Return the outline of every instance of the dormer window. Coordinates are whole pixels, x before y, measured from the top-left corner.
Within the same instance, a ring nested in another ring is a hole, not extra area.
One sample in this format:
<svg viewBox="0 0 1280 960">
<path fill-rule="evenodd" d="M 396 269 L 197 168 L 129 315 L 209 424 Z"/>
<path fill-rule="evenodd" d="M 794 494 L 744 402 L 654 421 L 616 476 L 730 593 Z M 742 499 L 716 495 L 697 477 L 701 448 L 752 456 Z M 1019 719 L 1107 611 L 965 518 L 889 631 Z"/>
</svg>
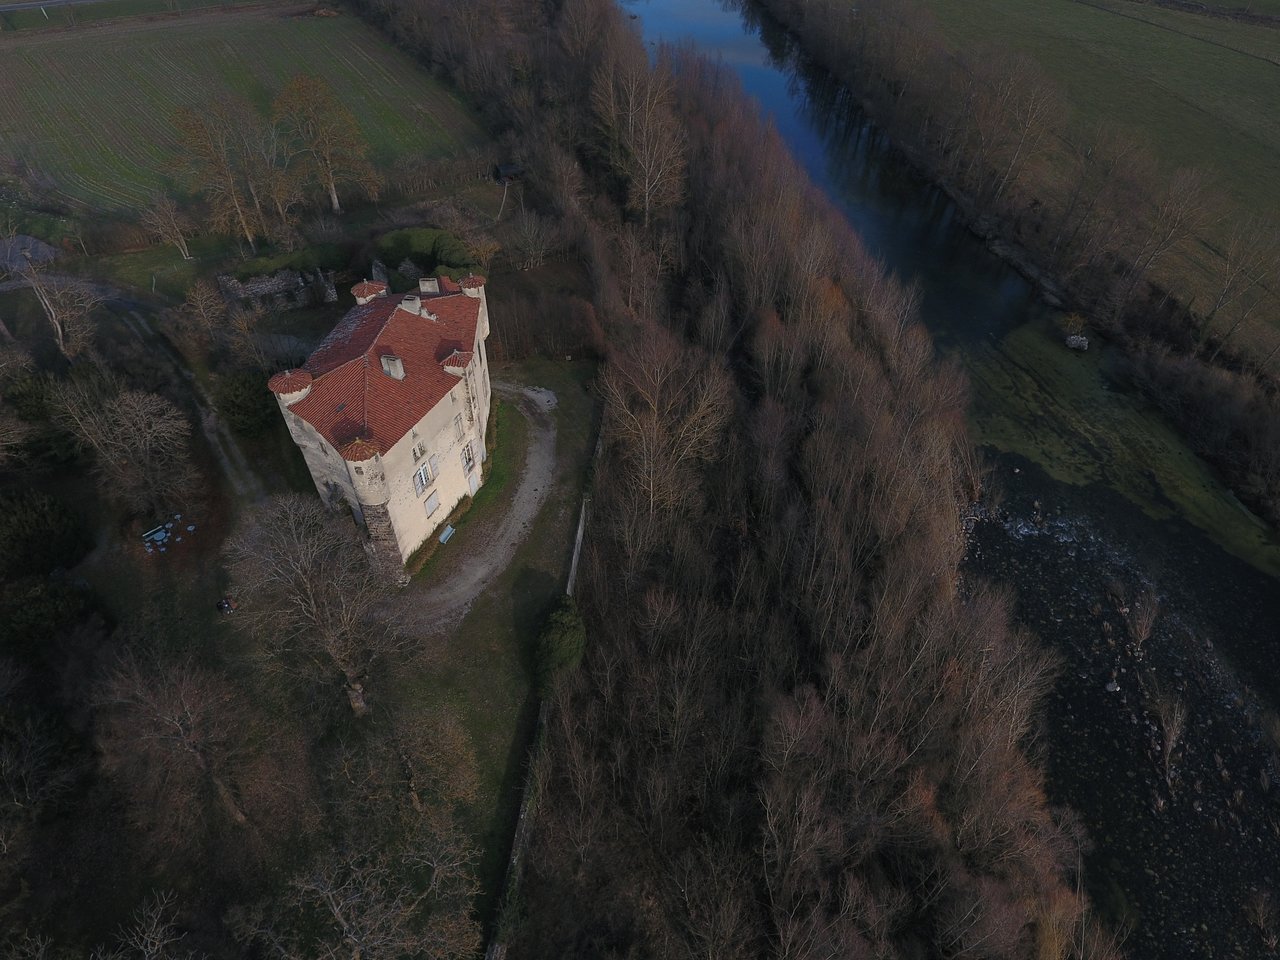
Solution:
<svg viewBox="0 0 1280 960">
<path fill-rule="evenodd" d="M 390 354 L 381 355 L 381 365 L 384 373 L 396 380 L 403 380 L 405 376 L 402 359 L 398 357 Z"/>
</svg>

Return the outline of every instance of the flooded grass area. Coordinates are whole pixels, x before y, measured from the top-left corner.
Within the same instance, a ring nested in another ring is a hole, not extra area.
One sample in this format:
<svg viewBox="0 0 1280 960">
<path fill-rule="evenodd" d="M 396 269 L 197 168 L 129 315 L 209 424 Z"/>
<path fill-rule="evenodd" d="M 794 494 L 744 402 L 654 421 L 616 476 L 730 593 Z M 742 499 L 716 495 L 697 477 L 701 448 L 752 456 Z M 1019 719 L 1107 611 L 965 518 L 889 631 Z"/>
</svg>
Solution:
<svg viewBox="0 0 1280 960">
<path fill-rule="evenodd" d="M 971 417 L 977 440 L 1002 452 L 1015 453 L 1036 463 L 1057 481 L 1075 486 L 1099 483 L 1120 494 L 1152 520 L 1180 517 L 1224 550 L 1267 573 L 1280 577 L 1280 541 L 1266 524 L 1246 509 L 1206 463 L 1194 454 L 1165 418 L 1134 392 L 1123 388 L 1110 368 L 1115 361 L 1104 346 L 1081 354 L 1067 350 L 1051 320 L 1042 316 L 998 336 L 956 347 L 973 386 Z"/>
</svg>

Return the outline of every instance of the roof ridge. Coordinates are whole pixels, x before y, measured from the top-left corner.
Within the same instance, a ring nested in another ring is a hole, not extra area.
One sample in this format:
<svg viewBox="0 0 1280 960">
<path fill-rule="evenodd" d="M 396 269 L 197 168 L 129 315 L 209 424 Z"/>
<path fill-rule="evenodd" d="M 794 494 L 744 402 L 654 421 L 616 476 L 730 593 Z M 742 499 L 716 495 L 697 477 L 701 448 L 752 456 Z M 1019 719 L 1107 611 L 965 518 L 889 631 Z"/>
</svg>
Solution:
<svg viewBox="0 0 1280 960">
<path fill-rule="evenodd" d="M 364 381 L 363 398 L 362 425 L 363 433 L 371 437 L 372 432 L 369 426 L 368 418 L 369 376 L 370 365 L 368 352 L 363 355 L 364 364 L 363 377 Z"/>
</svg>

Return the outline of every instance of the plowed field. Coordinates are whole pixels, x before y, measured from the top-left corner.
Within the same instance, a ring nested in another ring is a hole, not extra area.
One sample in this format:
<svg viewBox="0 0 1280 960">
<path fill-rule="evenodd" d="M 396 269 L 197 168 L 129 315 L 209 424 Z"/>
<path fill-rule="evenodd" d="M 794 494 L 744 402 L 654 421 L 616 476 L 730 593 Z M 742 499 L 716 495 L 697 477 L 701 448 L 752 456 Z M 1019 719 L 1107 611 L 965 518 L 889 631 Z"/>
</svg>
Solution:
<svg viewBox="0 0 1280 960">
<path fill-rule="evenodd" d="M 166 165 L 178 147 L 172 120 L 178 106 L 202 104 L 237 93 L 265 110 L 275 92 L 294 74 L 310 71 L 327 79 L 355 114 L 379 164 L 387 165 L 404 156 L 443 156 L 481 141 L 483 134 L 461 102 L 408 57 L 352 16 L 314 17 L 292 8 L 267 7 L 244 10 L 224 10 L 156 20 L 118 22 L 58 31 L 15 33 L 0 37 L 0 163 L 9 168 L 18 160 L 52 182 L 57 193 L 90 209 L 118 210 L 138 207 L 167 182 Z"/>
</svg>

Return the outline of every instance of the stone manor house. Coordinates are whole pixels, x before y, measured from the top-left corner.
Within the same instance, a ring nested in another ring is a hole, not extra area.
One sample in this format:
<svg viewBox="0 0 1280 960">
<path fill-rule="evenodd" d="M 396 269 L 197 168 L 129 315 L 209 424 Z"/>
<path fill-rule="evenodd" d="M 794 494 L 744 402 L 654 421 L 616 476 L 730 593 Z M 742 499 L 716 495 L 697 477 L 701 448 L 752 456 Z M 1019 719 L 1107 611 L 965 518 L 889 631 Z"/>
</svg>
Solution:
<svg viewBox="0 0 1280 960">
<path fill-rule="evenodd" d="M 475 494 L 481 483 L 491 394 L 484 342 L 490 332 L 483 277 L 470 276 L 456 283 L 445 277 L 421 279 L 416 293 L 392 296 L 386 283 L 365 280 L 352 289 L 357 304 L 299 368 L 277 373 L 268 380 L 294 440 L 302 452 L 319 494 L 331 502 L 344 498 L 382 552 L 404 561 L 435 531 L 461 498 Z"/>
</svg>

